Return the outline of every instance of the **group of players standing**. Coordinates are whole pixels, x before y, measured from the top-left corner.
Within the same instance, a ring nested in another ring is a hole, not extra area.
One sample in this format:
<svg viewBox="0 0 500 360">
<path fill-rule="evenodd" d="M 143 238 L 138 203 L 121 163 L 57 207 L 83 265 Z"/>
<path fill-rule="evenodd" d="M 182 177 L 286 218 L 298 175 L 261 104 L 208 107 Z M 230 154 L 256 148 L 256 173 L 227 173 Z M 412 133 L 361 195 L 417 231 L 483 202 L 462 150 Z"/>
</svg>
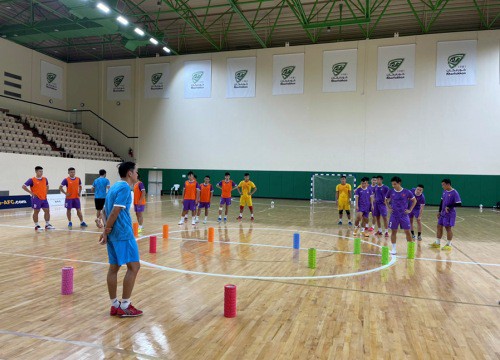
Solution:
<svg viewBox="0 0 500 360">
<path fill-rule="evenodd" d="M 383 184 L 383 177 L 379 175 L 372 178 L 370 187 L 368 177 L 361 178 L 361 184 L 354 192 L 356 214 L 354 234 L 368 237 L 376 225 L 378 230 L 374 235 L 389 237 L 389 229 L 391 229 L 391 254 L 396 255 L 396 240 L 399 227 L 405 232 L 407 243 L 416 240 L 421 241 L 422 227 L 421 221 L 425 204 L 424 186 L 420 184 L 410 190 L 402 188 L 402 179 L 396 176 L 391 179 L 392 189 Z M 456 213 L 455 207 L 461 206 L 461 200 L 457 191 L 451 187 L 451 179 L 443 179 L 441 183 L 443 190 L 439 211 L 437 216 L 438 220 L 436 239 L 430 246 L 434 248 L 440 248 L 444 228 L 447 233 L 447 243 L 441 250 L 451 250 L 451 243 L 453 236 L 452 229 L 455 225 Z M 341 181 L 336 188 L 336 200 L 338 205 L 339 217 L 338 225 L 342 225 L 343 212 L 346 211 L 349 226 L 352 226 L 350 210 L 350 201 L 352 193 L 351 185 L 347 184 L 346 177 L 342 176 Z M 417 222 L 417 233 L 416 237 L 413 226 L 415 218 Z M 372 213 L 372 225 L 369 226 L 369 213 Z M 384 224 L 384 232 L 381 225 L 381 217 Z M 392 212 L 388 221 L 388 211 Z"/>
</svg>

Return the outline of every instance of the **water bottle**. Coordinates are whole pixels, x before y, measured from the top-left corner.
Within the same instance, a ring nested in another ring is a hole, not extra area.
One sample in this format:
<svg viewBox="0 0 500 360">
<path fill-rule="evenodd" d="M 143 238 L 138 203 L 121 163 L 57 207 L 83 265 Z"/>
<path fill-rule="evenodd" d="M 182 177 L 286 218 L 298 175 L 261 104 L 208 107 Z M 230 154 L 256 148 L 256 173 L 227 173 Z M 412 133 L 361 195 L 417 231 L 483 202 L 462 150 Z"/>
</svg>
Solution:
<svg viewBox="0 0 500 360">
<path fill-rule="evenodd" d="M 271 208 L 274 208 L 274 201 L 271 201 Z"/>
<path fill-rule="evenodd" d="M 480 211 L 484 210 L 483 209 L 483 205 L 481 203 L 479 206 Z"/>
</svg>

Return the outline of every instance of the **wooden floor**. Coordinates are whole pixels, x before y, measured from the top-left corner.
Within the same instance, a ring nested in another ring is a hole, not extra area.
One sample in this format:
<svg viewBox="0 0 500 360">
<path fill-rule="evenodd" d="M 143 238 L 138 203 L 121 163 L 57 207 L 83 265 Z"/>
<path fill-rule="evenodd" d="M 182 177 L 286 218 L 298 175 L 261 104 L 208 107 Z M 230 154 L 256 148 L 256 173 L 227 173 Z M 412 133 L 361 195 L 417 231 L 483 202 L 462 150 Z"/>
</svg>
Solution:
<svg viewBox="0 0 500 360">
<path fill-rule="evenodd" d="M 394 264 L 384 269 L 380 268 L 380 247 L 386 240 L 372 237 L 362 244 L 362 255 L 353 255 L 353 236 L 348 226 L 336 226 L 336 211 L 333 205 L 321 204 L 311 207 L 309 202 L 277 200 L 273 209 L 268 199 L 255 199 L 256 221 L 250 225 L 247 212 L 241 225 L 236 221 L 237 207 L 232 207 L 227 225 L 216 224 L 216 207 L 212 208 L 209 225 L 178 227 L 181 202 L 167 196 L 160 199 L 151 198 L 145 213 L 145 238 L 139 241 L 142 265 L 132 299 L 133 303 L 145 312 L 142 318 L 124 319 L 110 317 L 106 284 L 107 256 L 105 247 L 98 245 L 94 220 L 93 199 L 83 200 L 84 213 L 89 226 L 87 230 L 67 230 L 64 209 L 53 209 L 52 215 L 57 231 L 35 234 L 28 209 L 0 212 L 0 359 L 376 359 L 500 359 L 500 214 L 490 209 L 459 209 L 453 252 L 447 253 L 426 246 L 434 239 L 436 208 L 426 208 L 424 216 L 424 240 L 417 247 L 415 260 L 406 260 L 406 245 L 402 235 L 398 239 L 398 256 Z M 223 286 L 229 282 L 238 286 L 238 316 L 232 320 L 223 317 Z M 64 265 L 75 268 L 75 293 L 69 296 L 60 295 L 61 269 Z M 161 233 L 162 224 L 170 224 L 169 241 L 158 239 L 158 254 L 149 254 L 148 235 Z M 310 246 L 318 249 L 317 270 L 307 268 L 307 250 Z M 301 232 L 301 251 L 292 250 L 293 231 Z M 215 226 L 215 243 L 206 242 L 207 226 Z"/>
</svg>

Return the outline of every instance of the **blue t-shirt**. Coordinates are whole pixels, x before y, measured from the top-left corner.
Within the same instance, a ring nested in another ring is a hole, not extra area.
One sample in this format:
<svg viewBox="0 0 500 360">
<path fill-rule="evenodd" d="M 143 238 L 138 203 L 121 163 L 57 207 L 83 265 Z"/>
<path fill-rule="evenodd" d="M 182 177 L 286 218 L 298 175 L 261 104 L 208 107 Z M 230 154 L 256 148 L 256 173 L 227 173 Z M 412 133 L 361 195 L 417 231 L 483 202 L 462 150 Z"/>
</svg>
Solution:
<svg viewBox="0 0 500 360">
<path fill-rule="evenodd" d="M 109 190 L 106 196 L 105 205 L 106 218 L 108 218 L 114 207 L 118 207 L 122 208 L 114 224 L 111 232 L 108 236 L 109 241 L 127 241 L 135 238 L 134 237 L 132 226 L 132 220 L 130 214 L 130 206 L 132 201 L 131 190 L 127 182 L 121 180 L 114 184 Z"/>
<path fill-rule="evenodd" d="M 97 199 L 101 199 L 106 198 L 106 195 L 107 187 L 110 186 L 110 181 L 106 178 L 102 177 L 98 177 L 100 178 L 95 179 L 92 186 L 95 190 L 95 198 Z"/>
</svg>

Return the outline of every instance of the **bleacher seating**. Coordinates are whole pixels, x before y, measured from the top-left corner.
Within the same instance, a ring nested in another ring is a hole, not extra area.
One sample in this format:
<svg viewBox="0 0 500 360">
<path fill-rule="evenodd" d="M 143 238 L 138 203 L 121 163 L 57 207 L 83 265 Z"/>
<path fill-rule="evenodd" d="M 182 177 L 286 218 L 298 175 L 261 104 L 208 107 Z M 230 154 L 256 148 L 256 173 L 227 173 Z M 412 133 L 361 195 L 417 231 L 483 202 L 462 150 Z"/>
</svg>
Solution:
<svg viewBox="0 0 500 360">
<path fill-rule="evenodd" d="M 51 146 L 43 143 L 42 139 L 38 137 L 35 137 L 31 131 L 25 130 L 22 124 L 16 122 L 16 119 L 4 113 L 0 113 L 0 152 L 15 153 L 50 156 L 60 156 L 60 152 L 53 151 Z"/>
<path fill-rule="evenodd" d="M 94 140 L 87 134 L 83 133 L 82 130 L 75 128 L 73 124 L 59 121 L 21 114 L 21 120 L 28 124 L 32 128 L 36 129 L 39 133 L 46 136 L 48 140 L 54 142 L 58 148 L 63 149 L 66 156 L 70 157 L 97 160 L 114 161 L 121 161 L 121 159 Z"/>
</svg>

